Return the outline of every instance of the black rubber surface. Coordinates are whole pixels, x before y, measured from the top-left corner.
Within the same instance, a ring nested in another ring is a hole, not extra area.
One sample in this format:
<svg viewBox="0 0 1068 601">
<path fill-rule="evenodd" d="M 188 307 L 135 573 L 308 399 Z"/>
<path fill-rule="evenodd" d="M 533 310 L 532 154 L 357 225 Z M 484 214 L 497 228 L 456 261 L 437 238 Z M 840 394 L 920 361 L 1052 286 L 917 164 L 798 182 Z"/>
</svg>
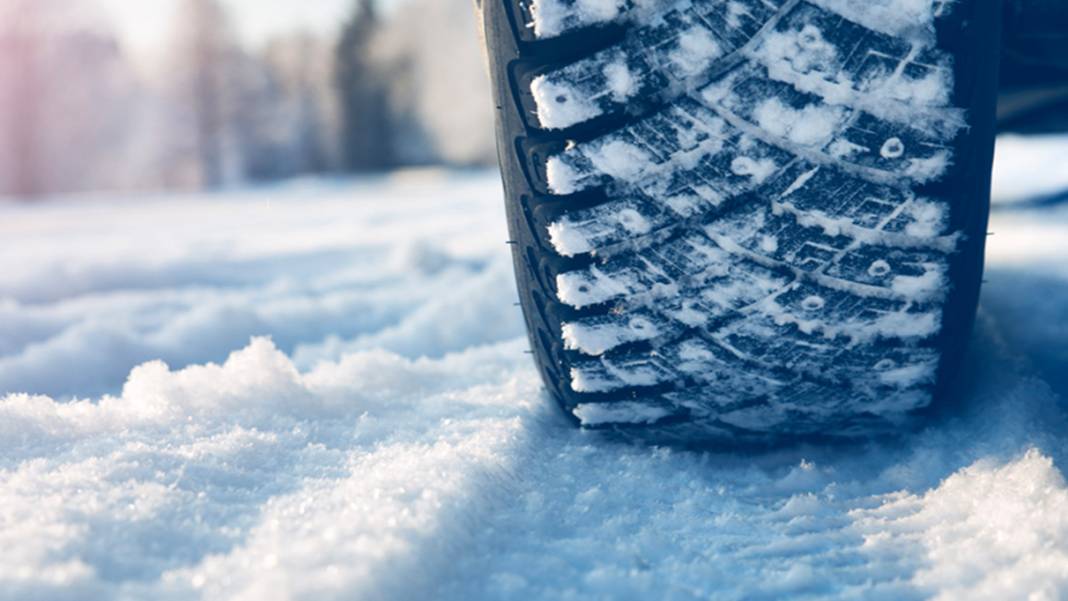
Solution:
<svg viewBox="0 0 1068 601">
<path fill-rule="evenodd" d="M 863 144 L 870 135 L 883 154 L 852 153 L 842 164 L 821 163 L 825 156 L 785 142 L 793 133 L 733 132 L 753 121 L 756 102 L 779 102 L 798 110 L 818 104 L 818 97 L 768 77 L 729 52 L 753 46 L 753 37 L 830 17 L 805 2 L 760 3 L 769 10 L 747 30 L 731 27 L 722 62 L 699 74 L 669 69 L 652 49 L 662 47 L 672 28 L 624 21 L 573 30 L 551 39 L 537 39 L 528 25 L 528 5 L 503 0 L 482 6 L 498 120 L 498 145 L 520 298 L 537 364 L 550 394 L 577 424 L 584 407 L 605 408 L 609 419 L 587 419 L 584 425 L 651 442 L 690 445 L 774 444 L 797 438 L 872 436 L 901 428 L 936 400 L 951 394 L 956 368 L 972 326 L 982 274 L 994 132 L 1001 3 L 963 0 L 938 24 L 936 55 L 916 57 L 894 39 L 837 19 L 829 26 L 843 39 L 853 36 L 908 70 L 942 63 L 954 73 L 950 105 L 964 109 L 965 126 L 940 140 L 936 121 L 926 127 L 901 127 L 852 106 L 844 137 Z M 667 157 L 654 163 L 668 166 L 684 144 L 674 133 L 699 129 L 722 115 L 737 117 L 726 129 L 726 165 L 708 158 L 697 165 L 652 171 L 630 182 L 588 160 L 617 140 Z M 570 88 L 597 98 L 595 116 L 553 129 L 543 128 L 531 86 L 539 78 L 582 82 Z M 899 179 L 911 181 L 916 193 L 946 206 L 945 233 L 925 242 L 913 240 Z M 862 343 L 827 330 L 877 322 L 876 315 L 941 315 L 938 332 L 919 336 L 883 330 Z M 715 179 L 728 198 L 721 204 L 683 217 L 664 208 L 668 179 L 673 193 Z M 883 274 L 922 278 L 920 266 L 944 264 L 945 284 L 935 296 L 901 300 Z M 784 323 L 752 310 L 754 298 L 715 307 L 697 302 L 739 287 L 767 287 Z M 641 92 L 611 99 L 603 78 L 575 76 L 594 72 L 623 56 Z M 563 335 L 565 326 L 628 332 L 607 349 L 578 348 Z M 918 369 L 929 362 L 933 376 L 906 387 L 890 386 L 876 373 L 878 365 Z M 913 173 L 905 159 L 927 159 L 944 149 L 953 156 L 947 172 L 929 182 Z M 564 252 L 549 227 L 595 225 L 576 252 Z M 611 295 L 581 297 L 581 281 L 604 275 L 629 284 Z M 707 106 L 693 90 L 729 76 L 730 92 Z M 803 219 L 812 212 L 853 226 L 869 243 Z M 551 158 L 568 167 L 572 185 L 554 190 L 546 168 Z M 643 228 L 601 226 L 621 214 L 640 216 Z M 630 325 L 651 323 L 657 335 L 644 340 Z M 760 160 L 780 167 L 770 175 L 752 175 Z M 792 317 L 816 311 L 815 329 Z M 679 319 L 683 304 L 689 313 L 707 311 L 700 319 Z M 907 412 L 878 409 L 889 397 Z M 889 212 L 863 200 L 888 199 Z M 623 420 L 610 419 L 614 407 L 626 407 Z M 890 139 L 904 144 L 907 154 L 888 146 Z M 867 66 L 842 62 L 855 75 Z M 560 284 L 575 281 L 578 287 L 561 291 Z M 953 249 L 943 243 L 955 233 Z M 710 263 L 721 271 L 709 277 Z M 790 187 L 804 182 L 805 193 Z"/>
</svg>

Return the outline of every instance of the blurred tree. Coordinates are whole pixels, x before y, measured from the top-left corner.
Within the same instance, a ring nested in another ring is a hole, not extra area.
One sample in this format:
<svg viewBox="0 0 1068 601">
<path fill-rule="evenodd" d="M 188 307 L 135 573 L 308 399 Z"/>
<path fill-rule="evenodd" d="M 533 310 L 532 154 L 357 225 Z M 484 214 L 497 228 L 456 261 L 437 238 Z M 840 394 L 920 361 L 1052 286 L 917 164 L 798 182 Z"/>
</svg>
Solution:
<svg viewBox="0 0 1068 601">
<path fill-rule="evenodd" d="M 455 0 L 407 0 L 397 3 L 376 37 L 374 59 L 382 72 L 388 73 L 390 112 L 394 117 L 395 158 L 405 164 L 496 165 L 496 151 L 493 127 L 494 118 L 488 79 L 479 44 L 473 11 L 460 9 Z"/>
<path fill-rule="evenodd" d="M 41 23 L 44 5 L 25 0 L 6 4 L 0 22 L 0 122 L 0 158 L 5 169 L 3 175 L 4 191 L 20 197 L 36 196 L 44 192 L 40 163 L 41 157 L 39 132 L 41 125 L 40 107 L 45 93 L 41 76 L 45 43 Z"/>
<path fill-rule="evenodd" d="M 457 10 L 452 0 L 407 0 L 395 3 L 387 18 L 379 14 L 374 0 L 352 0 L 352 13 L 336 37 L 293 30 L 248 47 L 242 43 L 227 14 L 227 0 L 178 0 L 167 38 L 160 40 L 159 54 L 125 47 L 108 14 L 94 2 L 63 0 L 0 0 L 0 195 L 30 196 L 91 190 L 207 188 L 340 170 L 366 172 L 413 164 L 488 165 L 493 157 L 492 117 L 469 10 Z M 268 1 L 250 10 L 270 10 Z"/>
<path fill-rule="evenodd" d="M 388 91 L 382 73 L 376 67 L 372 54 L 379 22 L 374 0 L 357 0 L 354 13 L 343 29 L 337 48 L 336 83 L 338 89 L 341 117 L 341 149 L 345 168 L 350 171 L 359 172 L 382 170 L 395 166 L 395 151 L 392 120 L 389 109 Z"/>
<path fill-rule="evenodd" d="M 202 188 L 216 188 L 239 176 L 240 169 L 229 147 L 231 134 L 229 128 L 233 114 L 235 64 L 240 48 L 229 22 L 228 15 L 218 0 L 183 0 L 177 22 L 177 50 L 182 90 L 187 96 L 188 107 L 192 110 L 194 144 L 199 166 L 199 178 Z"/>
<path fill-rule="evenodd" d="M 237 116 L 237 130 L 247 176 L 254 180 L 269 180 L 309 173 L 320 173 L 339 169 L 336 89 L 333 82 L 334 42 L 304 32 L 273 37 L 256 56 L 250 57 L 243 72 L 246 81 L 242 87 L 241 103 L 244 109 Z"/>
<path fill-rule="evenodd" d="M 60 0 L 0 0 L 0 193 L 24 198 L 59 192 L 107 187 L 114 172 L 108 169 L 129 118 L 127 110 L 131 83 L 121 52 L 112 34 L 99 24 L 96 13 L 83 4 L 73 4 Z"/>
</svg>

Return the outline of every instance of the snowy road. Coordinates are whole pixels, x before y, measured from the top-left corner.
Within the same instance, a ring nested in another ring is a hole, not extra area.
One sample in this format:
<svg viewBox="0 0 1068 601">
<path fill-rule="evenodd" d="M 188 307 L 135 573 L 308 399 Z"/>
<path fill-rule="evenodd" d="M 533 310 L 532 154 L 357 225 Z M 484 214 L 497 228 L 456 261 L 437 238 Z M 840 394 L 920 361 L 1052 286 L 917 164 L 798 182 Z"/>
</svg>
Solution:
<svg viewBox="0 0 1068 601">
<path fill-rule="evenodd" d="M 221 196 L 57 202 L 33 207 L 0 205 L 0 396 L 0 461 L 0 599 L 568 599 L 833 598 L 1056 599 L 1068 597 L 1068 487 L 1062 474 L 1068 430 L 1068 209 L 998 211 L 992 229 L 989 281 L 969 362 L 977 376 L 961 403 L 922 431 L 889 445 L 794 449 L 752 458 L 624 447 L 570 428 L 540 393 L 514 300 L 496 176 L 426 174 L 343 185 L 309 183 Z M 1001 164 L 1054 165 L 1068 145 L 1007 142 Z M 1003 200 L 1022 200 L 1056 183 L 1001 173 L 997 187 Z"/>
</svg>

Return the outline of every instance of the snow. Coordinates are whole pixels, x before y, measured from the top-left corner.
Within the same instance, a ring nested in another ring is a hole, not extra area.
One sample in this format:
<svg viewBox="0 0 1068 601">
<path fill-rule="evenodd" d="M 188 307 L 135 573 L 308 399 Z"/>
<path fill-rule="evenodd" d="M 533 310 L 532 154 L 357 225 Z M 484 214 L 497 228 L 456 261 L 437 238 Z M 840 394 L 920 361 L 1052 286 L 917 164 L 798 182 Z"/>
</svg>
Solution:
<svg viewBox="0 0 1068 601">
<path fill-rule="evenodd" d="M 648 164 L 652 163 L 652 158 L 642 149 L 632 144 L 618 140 L 610 140 L 591 149 L 588 154 L 590 160 L 595 168 L 602 173 L 626 182 L 635 182 L 644 174 Z"/>
<path fill-rule="evenodd" d="M 843 110 L 834 106 L 810 104 L 799 110 L 787 106 L 776 96 L 763 101 L 755 109 L 753 115 L 760 127 L 770 133 L 799 145 L 821 147 L 831 140 L 846 116 Z"/>
<path fill-rule="evenodd" d="M 618 103 L 623 103 L 638 92 L 638 84 L 626 63 L 625 56 L 620 56 L 617 60 L 606 65 L 603 71 L 614 101 Z"/>
<path fill-rule="evenodd" d="M 787 30 L 775 30 L 762 36 L 758 45 L 746 53 L 766 68 L 771 79 L 791 84 L 797 90 L 817 95 L 830 105 L 860 109 L 878 118 L 918 127 L 938 134 L 945 139 L 951 139 L 965 123 L 963 110 L 949 107 L 952 84 L 952 70 L 948 56 L 924 59 L 927 63 L 915 63 L 933 31 L 932 20 L 937 11 L 930 0 L 876 0 L 861 3 L 825 0 L 816 3 L 855 22 L 877 30 L 888 30 L 893 35 L 903 35 L 912 41 L 907 55 L 897 57 L 906 62 L 880 75 L 865 74 L 861 76 L 847 67 L 847 48 L 839 48 L 825 38 L 820 26 L 813 22 Z M 882 149 L 883 158 L 895 158 L 905 151 L 899 140 L 885 144 Z M 845 156 L 849 147 L 842 147 L 836 156 Z"/>
<path fill-rule="evenodd" d="M 731 165 L 731 169 L 734 174 L 744 176 L 748 176 L 757 184 L 763 183 L 777 171 L 779 167 L 774 160 L 766 158 L 758 159 L 754 159 L 750 157 L 741 156 L 733 159 Z"/>
<path fill-rule="evenodd" d="M 905 174 L 917 182 L 922 183 L 933 181 L 945 173 L 951 162 L 950 152 L 945 151 L 940 151 L 927 158 L 910 158 L 908 167 L 904 171 Z"/>
<path fill-rule="evenodd" d="M 62 397 L 94 397 L 117 391 L 132 366 L 159 358 L 176 367 L 221 360 L 259 333 L 270 333 L 278 346 L 305 367 L 348 350 L 379 348 L 407 354 L 440 356 L 459 349 L 456 340 L 484 336 L 486 343 L 505 339 L 483 329 L 483 318 L 504 324 L 512 317 L 511 266 L 504 256 L 487 265 L 484 246 L 503 247 L 507 236 L 501 226 L 492 229 L 499 240 L 466 237 L 465 231 L 485 231 L 482 198 L 494 194 L 493 181 L 437 177 L 432 174 L 395 182 L 390 203 L 375 203 L 362 184 L 353 189 L 310 185 L 263 193 L 254 190 L 219 199 L 211 196 L 162 198 L 142 207 L 142 199 L 74 201 L 38 207 L 4 207 L 0 229 L 0 391 L 22 390 Z M 401 220 L 398 216 L 439 202 L 456 215 L 432 244 L 424 233 L 440 227 L 428 212 L 423 220 Z M 444 185 L 457 192 L 443 202 L 436 192 Z M 471 306 L 470 296 L 485 298 L 486 305 Z M 305 196 L 318 202 L 300 204 Z"/>
<path fill-rule="evenodd" d="M 761 308 L 778 324 L 793 323 L 801 331 L 809 334 L 818 332 L 830 340 L 842 336 L 848 339 L 849 344 L 868 343 L 880 337 L 898 336 L 904 338 L 922 339 L 937 333 L 942 325 L 941 313 L 937 311 L 909 312 L 907 306 L 899 311 L 887 311 L 872 319 L 830 318 L 817 312 L 825 307 L 826 300 L 818 296 L 811 296 L 802 301 L 802 309 L 814 315 L 807 318 L 791 312 L 773 300 L 766 301 Z"/>
<path fill-rule="evenodd" d="M 895 232 L 875 231 L 857 226 L 853 221 L 847 218 L 833 218 L 818 210 L 802 211 L 789 202 L 783 203 L 773 202 L 772 207 L 773 214 L 792 213 L 801 225 L 821 228 L 828 236 L 846 235 L 858 241 L 902 248 L 917 247 L 933 247 L 950 253 L 958 246 L 960 234 L 944 235 L 948 213 L 943 205 L 922 200 L 913 200 L 903 207 L 902 213 L 914 219 L 905 229 L 904 235 Z"/>
<path fill-rule="evenodd" d="M 613 323 L 593 323 L 571 322 L 562 325 L 562 336 L 566 347 L 570 350 L 580 350 L 590 355 L 597 356 L 624 343 L 654 338 L 660 334 L 656 324 L 649 319 L 639 316 L 635 316 L 626 320 Z"/>
<path fill-rule="evenodd" d="M 557 293 L 561 301 L 579 309 L 604 302 L 617 297 L 639 291 L 641 287 L 637 277 L 631 277 L 628 273 L 616 274 L 608 274 L 594 266 L 585 272 L 570 272 L 559 274 L 556 281 Z"/>
<path fill-rule="evenodd" d="M 942 265 L 935 263 L 926 263 L 919 265 L 924 271 L 922 276 L 895 276 L 892 281 L 891 288 L 905 298 L 922 301 L 935 297 L 941 296 L 946 287 L 946 280 Z"/>
<path fill-rule="evenodd" d="M 904 37 L 916 42 L 928 42 L 934 39 L 934 19 L 944 14 L 946 8 L 952 5 L 952 1 L 942 0 L 868 0 L 864 2 L 855 2 L 851 0 L 810 0 L 816 5 L 836 13 L 851 21 L 873 30 L 897 37 Z"/>
<path fill-rule="evenodd" d="M 600 115 L 602 110 L 585 95 L 565 83 L 556 83 L 543 75 L 534 79 L 531 84 L 531 91 L 537 103 L 539 121 L 542 127 L 549 129 L 564 128 Z M 624 73 L 614 72 L 614 82 L 621 81 Z"/>
<path fill-rule="evenodd" d="M 561 255 L 569 257 L 588 252 L 594 248 L 589 239 L 582 230 L 567 219 L 550 224 L 548 231 L 552 245 Z"/>
<path fill-rule="evenodd" d="M 573 428 L 541 392 L 515 301 L 499 185 L 490 173 L 393 177 L 357 182 L 315 182 L 211 196 L 73 200 L 0 209 L 0 425 L 0 600 L 117 599 L 446 599 L 1059 598 L 1068 595 L 1068 486 L 1065 482 L 1068 378 L 1063 375 L 1068 299 L 1068 208 L 995 212 L 990 240 L 990 269 L 961 399 L 935 413 L 927 427 L 900 439 L 847 446 L 808 446 L 755 454 L 701 453 L 623 445 Z M 1012 140 L 998 159 L 1055 164 L 1048 141 Z M 1020 200 L 1026 185 L 999 166 L 997 200 Z M 605 418 L 604 407 L 583 406 L 583 419 Z M 607 416 L 649 420 L 648 413 Z"/>
<path fill-rule="evenodd" d="M 679 37 L 678 49 L 671 54 L 671 59 L 679 68 L 684 76 L 692 76 L 701 73 L 709 67 L 714 59 L 719 58 L 723 53 L 712 33 L 708 29 L 701 27 L 694 27 L 681 33 Z"/>
<path fill-rule="evenodd" d="M 578 181 L 579 175 L 576 170 L 569 165 L 558 156 L 553 156 L 548 159 L 546 166 L 546 175 L 547 183 L 551 191 L 557 194 L 569 194 L 579 190 Z"/>
<path fill-rule="evenodd" d="M 580 419 L 583 424 L 590 426 L 594 426 L 607 423 L 620 424 L 643 424 L 653 423 L 669 415 L 666 410 L 649 406 L 648 404 L 624 402 L 609 405 L 603 404 L 580 404 L 574 411 L 575 415 Z"/>
<path fill-rule="evenodd" d="M 537 36 L 543 38 L 555 37 L 568 30 L 579 26 L 597 24 L 610 21 L 621 15 L 625 3 L 621 0 L 533 0 L 531 7 L 531 14 L 533 18 L 533 27 Z"/>
</svg>

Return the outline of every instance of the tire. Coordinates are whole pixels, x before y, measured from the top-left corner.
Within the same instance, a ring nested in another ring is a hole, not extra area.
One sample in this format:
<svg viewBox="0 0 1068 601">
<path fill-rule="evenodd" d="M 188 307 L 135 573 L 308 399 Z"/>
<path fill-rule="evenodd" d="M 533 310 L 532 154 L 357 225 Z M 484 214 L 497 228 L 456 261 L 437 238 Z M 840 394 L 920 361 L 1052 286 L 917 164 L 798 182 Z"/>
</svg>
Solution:
<svg viewBox="0 0 1068 601">
<path fill-rule="evenodd" d="M 519 293 L 537 365 L 548 391 L 568 416 L 582 427 L 661 444 L 729 446 L 776 444 L 797 439 L 865 437 L 899 431 L 947 395 L 974 319 L 982 274 L 994 132 L 1001 5 L 985 0 L 930 1 L 929 12 L 901 10 L 923 2 L 826 0 L 503 0 L 483 4 L 483 22 L 497 109 L 498 144 Z"/>
</svg>

